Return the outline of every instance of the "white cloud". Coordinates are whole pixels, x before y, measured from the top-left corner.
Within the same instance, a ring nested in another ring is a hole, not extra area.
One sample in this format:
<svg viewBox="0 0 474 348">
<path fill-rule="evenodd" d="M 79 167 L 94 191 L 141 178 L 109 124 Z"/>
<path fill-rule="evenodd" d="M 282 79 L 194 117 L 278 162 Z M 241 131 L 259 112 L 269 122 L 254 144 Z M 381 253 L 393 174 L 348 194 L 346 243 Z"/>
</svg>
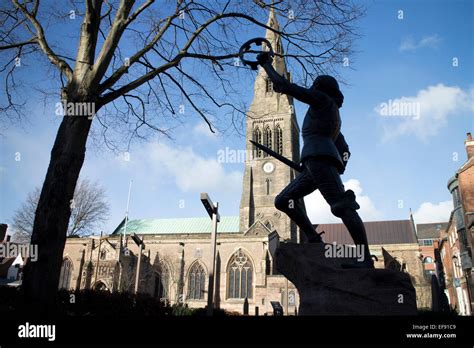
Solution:
<svg viewBox="0 0 474 348">
<path fill-rule="evenodd" d="M 308 216 L 313 223 L 313 224 L 330 223 L 339 223 L 342 221 L 333 215 L 328 204 L 324 199 L 318 190 L 305 197 L 305 203 Z M 382 214 L 378 211 L 369 197 L 362 194 L 363 190 L 360 182 L 355 179 L 350 179 L 343 183 L 346 190 L 350 189 L 353 190 L 356 196 L 356 200 L 361 207 L 358 211 L 359 214 L 364 221 L 370 221 L 379 220 L 382 218 Z"/>
<path fill-rule="evenodd" d="M 404 97 L 397 98 L 381 104 L 373 109 L 382 117 L 387 118 L 387 109 L 382 106 L 390 105 L 394 107 L 388 108 L 388 112 L 393 111 L 391 116 L 392 120 L 396 116 L 398 122 L 392 127 L 386 126 L 383 136 L 383 140 L 387 141 L 398 136 L 405 135 L 414 135 L 425 141 L 431 136 L 436 135 L 440 129 L 446 125 L 448 121 L 448 117 L 454 115 L 467 111 L 474 111 L 474 103 L 472 102 L 474 95 L 474 89 L 464 90 L 456 86 L 446 86 L 443 84 L 437 84 L 426 88 L 419 91 L 416 96 Z M 417 106 L 413 109 L 419 111 L 411 117 L 400 112 L 406 106 Z M 399 111 L 398 116 L 395 111 Z"/>
<path fill-rule="evenodd" d="M 241 190 L 242 180 L 242 175 L 241 171 L 226 171 L 223 165 L 217 162 L 217 157 L 204 157 L 194 152 L 192 148 L 188 147 L 171 147 L 165 144 L 156 142 L 152 142 L 147 145 L 144 161 L 148 161 L 150 165 L 149 170 L 146 174 L 148 176 L 165 176 L 173 178 L 177 186 L 181 191 L 186 192 L 192 191 L 199 192 L 206 192 L 204 191 L 216 192 L 229 191 L 233 192 Z"/>
<path fill-rule="evenodd" d="M 195 125 L 193 129 L 193 134 L 198 137 L 201 138 L 203 137 L 207 139 L 216 140 L 218 137 L 219 133 L 213 126 L 214 133 L 211 132 L 208 125 L 204 121 Z"/>
<path fill-rule="evenodd" d="M 415 223 L 432 223 L 439 222 L 448 221 L 452 210 L 453 210 L 453 204 L 451 200 L 440 202 L 438 204 L 434 204 L 430 202 L 423 202 L 413 215 Z"/>
<path fill-rule="evenodd" d="M 399 47 L 399 52 L 410 51 L 415 51 L 421 48 L 437 48 L 439 44 L 442 40 L 437 34 L 422 37 L 418 42 L 411 36 L 405 37 L 402 41 Z"/>
</svg>

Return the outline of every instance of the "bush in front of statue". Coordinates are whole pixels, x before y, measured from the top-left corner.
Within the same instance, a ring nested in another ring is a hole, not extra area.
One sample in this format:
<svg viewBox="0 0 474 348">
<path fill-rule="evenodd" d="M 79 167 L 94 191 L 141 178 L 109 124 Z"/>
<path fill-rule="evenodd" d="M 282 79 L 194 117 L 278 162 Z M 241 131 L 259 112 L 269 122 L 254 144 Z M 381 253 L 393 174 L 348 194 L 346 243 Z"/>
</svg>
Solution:
<svg viewBox="0 0 474 348">
<path fill-rule="evenodd" d="M 169 301 L 163 301 L 148 294 L 141 293 L 137 294 L 125 292 L 114 292 L 95 290 L 66 290 L 62 289 L 57 292 L 55 307 L 50 309 L 51 316 L 60 317 L 95 318 L 100 319 L 104 318 L 111 319 L 139 319 L 145 317 L 186 316 L 205 316 L 207 312 L 206 308 L 189 308 L 186 304 L 174 305 L 170 305 Z M 26 313 L 32 315 L 29 305 L 24 302 L 24 297 L 21 287 L 16 288 L 12 287 L 0 286 L 0 315 L 14 317 L 23 315 L 20 313 Z M 238 315 L 238 313 L 230 312 L 220 309 L 214 309 L 214 316 L 223 316 Z"/>
</svg>

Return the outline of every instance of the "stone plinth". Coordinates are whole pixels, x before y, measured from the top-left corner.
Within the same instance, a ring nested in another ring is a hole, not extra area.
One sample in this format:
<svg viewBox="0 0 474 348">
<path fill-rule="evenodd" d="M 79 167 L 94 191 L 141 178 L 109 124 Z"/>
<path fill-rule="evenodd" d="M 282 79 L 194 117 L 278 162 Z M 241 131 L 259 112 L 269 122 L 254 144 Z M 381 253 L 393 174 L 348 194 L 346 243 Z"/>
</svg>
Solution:
<svg viewBox="0 0 474 348">
<path fill-rule="evenodd" d="M 342 269 L 340 264 L 349 263 L 354 259 L 344 258 L 325 257 L 325 244 L 305 244 L 283 243 L 276 249 L 276 267 L 278 271 L 289 279 L 297 288 L 300 296 L 299 315 L 417 315 L 415 290 L 407 273 L 384 269 Z"/>
</svg>

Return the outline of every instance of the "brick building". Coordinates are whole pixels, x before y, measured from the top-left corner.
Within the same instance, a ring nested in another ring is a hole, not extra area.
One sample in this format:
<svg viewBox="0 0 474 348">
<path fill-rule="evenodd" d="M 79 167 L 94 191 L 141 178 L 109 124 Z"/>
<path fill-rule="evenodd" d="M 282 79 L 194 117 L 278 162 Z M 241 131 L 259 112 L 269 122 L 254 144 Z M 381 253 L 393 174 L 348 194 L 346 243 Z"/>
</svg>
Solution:
<svg viewBox="0 0 474 348">
<path fill-rule="evenodd" d="M 474 227 L 474 142 L 472 138 L 471 133 L 467 133 L 467 138 L 465 141 L 465 147 L 467 155 L 467 160 L 458 170 L 455 174 L 448 182 L 448 188 L 452 196 L 454 208 L 450 216 L 446 233 L 442 233 L 442 239 L 440 245 L 440 252 L 443 263 L 443 269 L 446 286 L 446 293 L 449 297 L 451 307 L 456 309 L 461 315 L 471 315 L 473 306 L 473 278 L 472 269 L 473 259 L 472 250 Z"/>
<path fill-rule="evenodd" d="M 424 276 L 424 265 L 422 262 L 422 254 L 416 234 L 413 221 L 412 219 L 406 220 L 379 221 L 365 222 L 364 224 L 367 234 L 371 254 L 377 257 L 379 261 L 375 262 L 375 268 L 387 268 L 404 272 L 409 273 L 416 291 L 417 299 L 417 308 L 431 308 L 431 285 Z M 349 234 L 344 225 L 340 224 L 322 224 L 314 226 L 318 232 L 324 231 L 323 239 L 326 243 L 349 244 L 353 243 Z"/>
<path fill-rule="evenodd" d="M 438 277 L 438 266 L 436 262 L 437 258 L 436 254 L 439 247 L 440 237 L 443 232 L 447 229 L 449 223 L 443 222 L 437 223 L 425 223 L 416 225 L 416 230 L 418 241 L 420 248 L 425 278 L 430 279 L 432 274 Z"/>
</svg>

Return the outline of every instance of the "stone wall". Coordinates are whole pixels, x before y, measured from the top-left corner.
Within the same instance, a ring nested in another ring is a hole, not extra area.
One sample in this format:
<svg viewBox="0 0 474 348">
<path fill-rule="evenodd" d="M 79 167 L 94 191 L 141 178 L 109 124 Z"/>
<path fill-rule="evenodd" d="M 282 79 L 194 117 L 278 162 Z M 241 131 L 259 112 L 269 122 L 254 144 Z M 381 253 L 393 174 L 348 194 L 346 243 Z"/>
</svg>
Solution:
<svg viewBox="0 0 474 348">
<path fill-rule="evenodd" d="M 165 274 L 167 278 L 166 285 L 166 296 L 171 303 L 186 302 L 190 308 L 207 306 L 208 274 L 210 267 L 210 234 L 200 234 L 198 235 L 144 235 L 145 249 L 143 253 L 139 291 L 153 295 L 155 291 L 156 274 Z M 215 295 L 215 302 L 219 308 L 243 313 L 244 299 L 228 299 L 228 265 L 235 252 L 240 249 L 248 256 L 253 268 L 252 297 L 248 299 L 250 314 L 254 314 L 258 305 L 260 315 L 274 313 L 270 301 L 280 302 L 286 313 L 286 297 L 292 297 L 291 302 L 288 306 L 288 314 L 293 315 L 299 304 L 299 295 L 292 283 L 287 281 L 285 277 L 276 272 L 274 262 L 274 254 L 279 241 L 278 235 L 274 232 L 267 235 L 252 235 L 250 230 L 248 234 L 219 234 L 217 241 L 216 283 L 219 290 Z M 73 262 L 73 267 L 70 288 L 90 288 L 99 281 L 104 283 L 110 291 L 134 291 L 136 265 L 139 249 L 130 238 L 128 242 L 129 256 L 121 255 L 119 264 L 119 237 L 112 237 L 102 241 L 100 250 L 103 255 L 99 255 L 98 239 L 84 238 L 71 238 L 67 240 L 64 256 Z M 417 244 L 394 244 L 383 246 L 391 256 L 404 264 L 413 281 L 417 294 L 418 307 L 429 307 L 431 303 L 431 290 L 424 281 L 421 261 L 418 257 L 419 249 Z M 206 274 L 204 298 L 197 300 L 188 298 L 188 280 L 189 270 L 195 262 L 201 264 Z M 376 268 L 385 268 L 380 245 L 371 245 L 371 252 L 379 257 Z M 96 277 L 96 267 L 98 261 L 99 267 Z"/>
<path fill-rule="evenodd" d="M 405 244 L 389 244 L 381 246 L 382 245 L 370 245 L 370 251 L 378 256 L 382 254 L 380 250 L 382 247 L 394 258 L 402 265 L 406 265 L 403 271 L 410 274 L 411 279 L 416 292 L 416 296 L 417 306 L 419 309 L 424 308 L 431 308 L 431 285 L 424 277 L 422 260 L 420 258 L 420 248 L 418 244 L 413 243 Z M 376 268 L 384 268 L 383 258 L 379 257 L 379 261 L 375 263 Z"/>
</svg>

